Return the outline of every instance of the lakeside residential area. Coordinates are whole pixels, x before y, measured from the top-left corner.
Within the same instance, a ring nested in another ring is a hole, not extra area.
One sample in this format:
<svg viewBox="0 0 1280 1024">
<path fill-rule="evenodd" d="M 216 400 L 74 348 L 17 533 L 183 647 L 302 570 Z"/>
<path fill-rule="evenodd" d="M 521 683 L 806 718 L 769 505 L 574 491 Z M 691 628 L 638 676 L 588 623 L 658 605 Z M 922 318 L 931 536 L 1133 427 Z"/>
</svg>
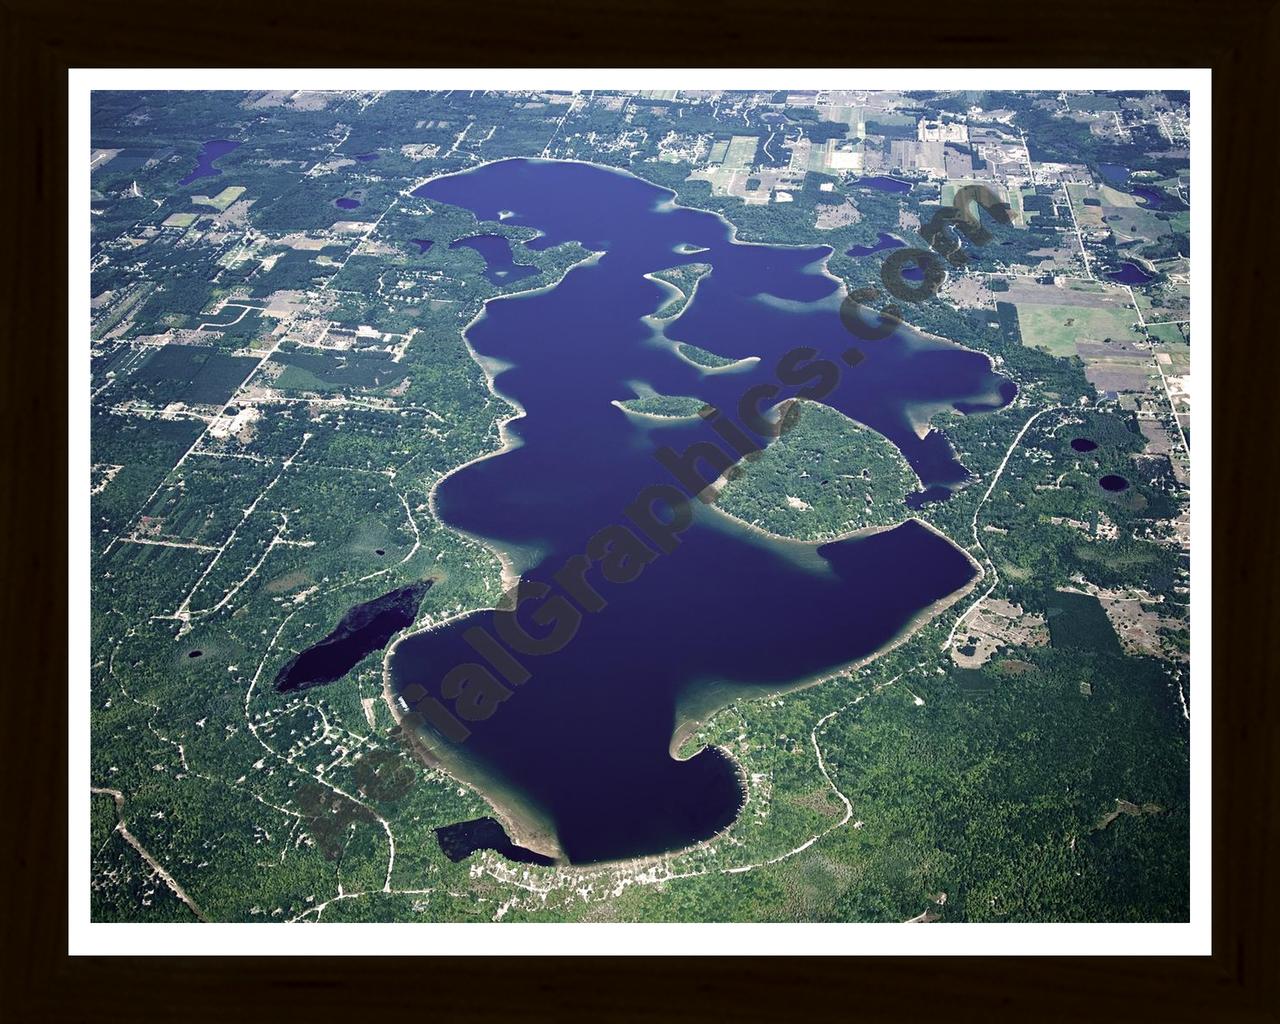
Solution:
<svg viewBox="0 0 1280 1024">
<path fill-rule="evenodd" d="M 1187 94 L 1160 92 L 666 92 L 94 92 L 91 125 L 91 603 L 91 907 L 94 921 L 717 921 L 974 922 L 1187 921 L 1189 910 L 1191 348 L 1190 111 Z M 655 484 L 685 488 L 690 523 L 667 537 L 631 501 Z M 676 454 L 711 442 L 727 453 L 697 491 Z M 536 600 L 504 625 L 504 592 L 558 593 L 557 618 L 535 618 Z M 746 455 L 739 397 L 755 390 L 770 423 Z M 530 653 L 569 612 L 580 621 L 563 651 Z"/>
</svg>

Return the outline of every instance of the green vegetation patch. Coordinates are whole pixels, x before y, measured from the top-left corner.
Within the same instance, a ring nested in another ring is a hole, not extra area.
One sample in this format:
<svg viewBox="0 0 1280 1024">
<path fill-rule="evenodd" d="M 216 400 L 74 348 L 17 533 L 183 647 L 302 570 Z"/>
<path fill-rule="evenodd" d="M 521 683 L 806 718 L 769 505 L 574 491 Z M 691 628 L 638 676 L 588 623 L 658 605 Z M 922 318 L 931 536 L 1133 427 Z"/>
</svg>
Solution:
<svg viewBox="0 0 1280 1024">
<path fill-rule="evenodd" d="M 252 280 L 251 293 L 254 297 L 266 297 L 279 290 L 295 290 L 304 291 L 335 272 L 335 268 L 317 263 L 312 252 L 289 250 L 282 254 L 272 262 L 269 269 L 260 273 Z"/>
<path fill-rule="evenodd" d="M 905 518 L 904 496 L 918 487 L 918 480 L 896 447 L 880 434 L 853 421 L 830 407 L 804 402 L 790 403 L 785 421 L 791 426 L 757 458 L 744 464 L 738 477 L 728 483 L 717 504 L 725 511 L 775 534 L 812 540 L 866 527 L 892 524 Z"/>
<path fill-rule="evenodd" d="M 274 382 L 281 390 L 316 391 L 369 390 L 394 386 L 403 380 L 407 372 L 406 365 L 395 363 L 387 353 L 341 353 L 314 351 L 278 352 L 271 360 L 285 367 Z"/>
<path fill-rule="evenodd" d="M 1136 336 L 1133 327 L 1136 317 L 1133 311 L 1118 307 L 1051 306 L 1036 304 L 1017 304 L 1019 326 L 1024 344 L 1043 349 L 1056 356 L 1067 357 L 1076 355 L 1076 340 L 1102 341 L 1123 339 L 1132 341 Z"/>
<path fill-rule="evenodd" d="M 180 401 L 189 404 L 223 404 L 231 397 L 256 365 L 257 360 L 225 354 L 209 347 L 169 344 L 157 351 L 130 379 L 131 393 L 133 397 L 161 406 Z"/>
<path fill-rule="evenodd" d="M 720 356 L 696 345 L 685 343 L 678 343 L 676 347 L 680 355 L 699 366 L 709 369 L 717 369 L 732 365 L 736 360 Z"/>
<path fill-rule="evenodd" d="M 679 294 L 667 294 L 663 303 L 653 315 L 657 319 L 672 319 L 680 314 L 691 299 L 698 281 L 713 268 L 707 263 L 692 263 L 686 265 L 656 272 L 652 276 L 676 288 Z"/>
<path fill-rule="evenodd" d="M 1045 612 L 1053 647 L 1057 649 L 1120 655 L 1121 650 L 1118 639 L 1098 599 L 1091 595 L 1069 591 L 1055 591 L 1046 603 Z"/>
<path fill-rule="evenodd" d="M 225 210 L 241 196 L 246 190 L 246 186 L 229 186 L 213 197 L 201 195 L 192 196 L 192 204 L 214 208 L 220 212 Z"/>
<path fill-rule="evenodd" d="M 1147 324 L 1148 334 L 1154 339 L 1171 345 L 1184 343 L 1185 340 L 1179 325 L 1167 323 L 1163 324 Z"/>
<path fill-rule="evenodd" d="M 700 399 L 690 396 L 668 396 L 655 394 L 622 401 L 617 403 L 628 411 L 647 415 L 674 418 L 685 418 L 696 417 L 701 409 L 706 408 L 706 403 Z"/>
<path fill-rule="evenodd" d="M 997 674 L 986 684 L 953 667 L 945 676 L 917 675 L 865 706 L 836 716 L 823 734 L 827 763 L 865 826 L 833 833 L 821 846 L 828 856 L 857 863 L 860 880 L 843 894 L 831 893 L 830 920 L 907 920 L 928 909 L 945 921 L 1177 921 L 1188 915 L 1188 768 L 1185 729 L 1157 662 L 1134 658 L 1082 659 L 1072 652 L 1043 649 L 1017 652 L 1030 671 Z M 1094 831 L 1104 815 L 1116 808 L 1116 799 L 1160 805 L 1166 813 L 1121 817 L 1104 830 Z M 1093 696 L 1083 696 L 1082 682 L 1089 682 Z"/>
<path fill-rule="evenodd" d="M 995 192 L 1000 201 L 1009 204 L 1011 223 L 1016 226 L 1024 226 L 1026 219 L 1023 204 L 1023 194 L 1018 188 L 1008 189 L 988 181 L 958 179 L 944 183 L 941 188 L 941 206 L 952 207 L 956 192 L 965 186 L 976 185 Z"/>
</svg>

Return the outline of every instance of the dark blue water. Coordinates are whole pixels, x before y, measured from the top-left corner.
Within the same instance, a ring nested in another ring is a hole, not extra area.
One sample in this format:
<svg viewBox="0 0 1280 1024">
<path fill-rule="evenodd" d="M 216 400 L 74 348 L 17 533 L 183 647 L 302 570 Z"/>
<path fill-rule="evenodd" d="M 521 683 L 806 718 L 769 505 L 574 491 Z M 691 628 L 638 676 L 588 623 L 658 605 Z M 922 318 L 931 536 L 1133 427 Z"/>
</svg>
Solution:
<svg viewBox="0 0 1280 1024">
<path fill-rule="evenodd" d="M 371 152 L 369 153 L 359 154 L 355 156 L 355 159 L 362 162 L 366 162 L 379 159 L 379 154 L 376 152 Z"/>
<path fill-rule="evenodd" d="M 1122 165 L 1107 163 L 1100 163 L 1099 169 L 1106 183 L 1116 187 L 1123 188 L 1128 181 L 1130 170 Z"/>
<path fill-rule="evenodd" d="M 511 842 L 499 822 L 491 817 L 483 817 L 435 829 L 438 842 L 442 850 L 451 861 L 460 862 L 479 850 L 493 849 L 511 861 L 549 866 L 554 863 L 553 859 L 518 846 Z"/>
<path fill-rule="evenodd" d="M 854 246 L 847 250 L 847 255 L 857 258 L 864 257 L 882 251 L 905 246 L 906 243 L 887 233 L 881 232 L 875 244 L 871 246 Z"/>
<path fill-rule="evenodd" d="M 201 178 L 221 175 L 221 170 L 214 166 L 215 161 L 229 153 L 240 145 L 239 141 L 223 140 L 211 140 L 204 143 L 194 168 L 189 174 L 178 182 L 179 186 L 185 186 Z"/>
<path fill-rule="evenodd" d="M 277 675 L 274 685 L 278 692 L 298 691 L 340 679 L 369 654 L 383 649 L 395 634 L 413 623 L 423 597 L 431 585 L 431 581 L 422 581 L 393 591 L 371 601 L 354 606 L 343 617 L 333 631 L 317 644 L 300 652 L 284 665 Z"/>
<path fill-rule="evenodd" d="M 1138 265 L 1130 261 L 1124 261 L 1119 270 L 1110 272 L 1106 275 L 1110 280 L 1127 285 L 1139 285 L 1148 283 L 1154 279 L 1153 275 L 1149 274 Z"/>
<path fill-rule="evenodd" d="M 898 194 L 905 194 L 910 192 L 912 186 L 911 182 L 886 176 L 874 176 L 870 177 L 851 179 L 855 186 Z"/>
<path fill-rule="evenodd" d="M 819 545 L 777 540 L 747 529 L 696 500 L 681 533 L 663 534 L 672 499 L 703 486 L 697 478 L 681 483 L 656 455 L 662 447 L 679 454 L 702 442 L 715 463 L 704 479 L 736 460 L 712 423 L 739 422 L 738 402 L 752 386 L 774 386 L 762 409 L 818 383 L 827 403 L 879 431 L 899 446 L 926 486 L 943 496 L 968 477 L 942 434 L 916 435 L 912 412 L 958 403 L 974 410 L 999 407 L 1014 393 L 984 356 L 901 329 L 880 342 L 853 339 L 838 316 L 843 286 L 823 272 L 830 248 L 739 244 L 717 215 L 673 206 L 668 191 L 621 172 L 575 163 L 511 159 L 429 182 L 415 194 L 494 220 L 499 210 L 519 210 L 512 222 L 544 231 L 548 245 L 573 240 L 603 256 L 572 269 L 555 287 L 490 302 L 466 335 L 479 354 L 502 362 L 494 384 L 526 411 L 508 426 L 512 449 L 462 468 L 440 483 L 432 504 L 443 521 L 506 552 L 529 585 L 516 616 L 483 610 L 400 642 L 390 660 L 392 686 L 423 718 L 405 720 L 448 765 L 521 824 L 520 843 L 581 863 L 675 850 L 716 833 L 736 817 L 742 796 L 737 767 L 715 748 L 678 761 L 670 753 L 679 727 L 744 694 L 771 692 L 821 677 L 880 649 L 924 610 L 972 581 L 976 569 L 958 547 L 914 521 L 884 532 Z M 638 380 L 663 394 L 695 396 L 723 411 L 719 421 L 645 421 L 610 404 L 632 396 Z M 712 264 L 693 300 L 674 321 L 648 321 L 667 294 L 646 274 L 691 262 Z M 779 372 L 779 362 L 799 344 L 837 361 L 856 343 L 864 358 L 830 377 Z M 730 358 L 760 357 L 740 372 L 705 373 L 675 355 L 674 342 L 689 342 Z M 533 638 L 574 634 L 552 653 L 533 653 L 516 626 Z"/>
<path fill-rule="evenodd" d="M 348 197 L 341 197 L 335 200 L 335 205 L 339 208 L 345 210 L 351 210 L 357 208 L 361 205 L 360 201 L 356 199 Z"/>
<path fill-rule="evenodd" d="M 930 504 L 948 500 L 952 492 L 950 488 L 940 485 L 935 485 L 907 495 L 905 501 L 906 506 L 913 510 L 919 510 Z"/>
<path fill-rule="evenodd" d="M 410 239 L 411 243 L 417 246 L 419 255 L 423 254 L 430 250 L 434 243 L 433 240 L 425 239 Z"/>
<path fill-rule="evenodd" d="M 506 237 L 498 235 L 479 235 L 456 240 L 448 247 L 455 250 L 461 247 L 471 248 L 484 258 L 486 265 L 485 276 L 492 283 L 499 285 L 510 284 L 531 276 L 538 272 L 535 267 L 515 262 L 509 241 Z M 415 195 L 423 194 L 426 189 L 420 189 Z M 498 220 L 496 212 L 491 219 Z M 545 244 L 537 248 L 545 248 L 549 245 Z"/>
<path fill-rule="evenodd" d="M 1134 185 L 1128 190 L 1139 199 L 1144 207 L 1157 211 L 1167 211 L 1185 209 L 1186 205 L 1166 191 L 1150 186 Z"/>
<path fill-rule="evenodd" d="M 1102 477 L 1099 481 L 1100 486 L 1105 490 L 1112 492 L 1119 492 L 1128 488 L 1129 482 L 1123 477 L 1116 475 L 1107 475 Z"/>
<path fill-rule="evenodd" d="M 1160 211 L 1167 211 L 1185 209 L 1186 205 L 1170 193 L 1152 186 L 1130 183 L 1130 169 L 1118 164 L 1101 163 L 1098 168 L 1105 182 L 1113 187 L 1121 189 L 1137 197 L 1145 208 Z"/>
<path fill-rule="evenodd" d="M 1085 453 L 1096 450 L 1098 447 L 1097 443 L 1092 440 L 1087 438 L 1079 437 L 1071 440 L 1070 444 L 1073 449 L 1078 452 Z"/>
</svg>

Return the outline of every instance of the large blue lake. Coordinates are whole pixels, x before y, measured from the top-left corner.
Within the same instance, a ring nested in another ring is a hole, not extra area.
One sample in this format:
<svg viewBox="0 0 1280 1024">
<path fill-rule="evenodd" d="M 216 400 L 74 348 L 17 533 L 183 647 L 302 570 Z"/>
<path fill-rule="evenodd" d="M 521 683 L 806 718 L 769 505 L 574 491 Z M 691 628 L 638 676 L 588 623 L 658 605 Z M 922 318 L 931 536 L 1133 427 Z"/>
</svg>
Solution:
<svg viewBox="0 0 1280 1024">
<path fill-rule="evenodd" d="M 555 286 L 492 301 L 467 332 L 468 341 L 496 369 L 495 388 L 521 405 L 505 452 L 467 465 L 441 481 L 433 501 L 438 516 L 503 553 L 531 587 L 514 620 L 530 638 L 545 638 L 578 621 L 572 640 L 552 654 L 531 654 L 508 615 L 485 609 L 403 640 L 390 657 L 391 685 L 423 717 L 405 720 L 452 772 L 476 786 L 514 827 L 513 839 L 576 864 L 674 851 L 715 834 L 734 820 L 742 803 L 739 767 L 717 749 L 707 747 L 685 761 L 672 755 L 689 723 L 742 696 L 801 686 L 874 653 L 975 578 L 972 562 L 950 542 L 912 520 L 886 531 L 819 545 L 780 540 L 746 528 L 698 500 L 682 532 L 659 494 L 681 494 L 676 478 L 655 456 L 703 442 L 728 450 L 713 424 L 737 418 L 740 398 L 753 386 L 774 386 L 762 408 L 795 395 L 817 378 L 778 372 L 788 351 L 804 345 L 840 368 L 838 383 L 823 400 L 896 443 L 924 485 L 943 497 L 968 477 L 943 435 L 918 428 L 930 411 L 956 406 L 969 414 L 1001 406 L 1013 395 L 985 356 L 902 329 L 879 341 L 856 339 L 839 315 L 844 286 L 824 272 L 830 248 L 741 244 L 716 214 L 674 206 L 671 192 L 624 173 L 580 163 L 509 159 L 427 183 L 415 194 L 543 232 L 536 248 L 574 240 L 601 255 L 570 270 Z M 692 395 L 722 411 L 721 418 L 664 421 L 629 414 L 611 403 L 632 397 L 641 382 L 664 395 Z M 664 287 L 646 275 L 696 261 L 713 266 L 679 317 L 649 320 L 668 297 Z M 727 370 L 708 372 L 680 357 L 677 341 L 733 358 L 758 357 Z M 854 367 L 840 361 L 855 345 L 863 357 Z"/>
</svg>

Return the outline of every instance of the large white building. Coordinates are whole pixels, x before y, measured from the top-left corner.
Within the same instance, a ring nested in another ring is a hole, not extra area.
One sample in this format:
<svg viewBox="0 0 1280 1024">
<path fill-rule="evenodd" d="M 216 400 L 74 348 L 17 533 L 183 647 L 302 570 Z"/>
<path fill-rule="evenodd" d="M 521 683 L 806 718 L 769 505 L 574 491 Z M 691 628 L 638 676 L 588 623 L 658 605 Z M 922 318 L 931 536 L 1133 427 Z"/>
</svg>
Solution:
<svg viewBox="0 0 1280 1024">
<path fill-rule="evenodd" d="M 964 143 L 968 141 L 968 132 L 965 124 L 958 122 L 944 122 L 940 120 L 921 119 L 917 126 L 918 141 L 924 142 L 928 141 Z"/>
</svg>

